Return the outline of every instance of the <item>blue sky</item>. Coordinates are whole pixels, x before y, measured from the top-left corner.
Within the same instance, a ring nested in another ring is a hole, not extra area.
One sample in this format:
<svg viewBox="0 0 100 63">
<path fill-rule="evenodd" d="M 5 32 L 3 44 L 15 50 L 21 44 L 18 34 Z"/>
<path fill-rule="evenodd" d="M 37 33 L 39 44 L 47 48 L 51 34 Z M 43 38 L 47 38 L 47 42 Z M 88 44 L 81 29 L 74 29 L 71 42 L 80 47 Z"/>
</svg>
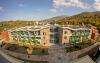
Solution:
<svg viewBox="0 0 100 63">
<path fill-rule="evenodd" d="M 68 16 L 80 13 L 86 11 L 100 11 L 100 0 L 0 0 L 0 20 L 21 20 L 19 19 L 24 20 L 39 20 L 49 18 L 56 16 L 64 15 L 68 15 Z"/>
</svg>

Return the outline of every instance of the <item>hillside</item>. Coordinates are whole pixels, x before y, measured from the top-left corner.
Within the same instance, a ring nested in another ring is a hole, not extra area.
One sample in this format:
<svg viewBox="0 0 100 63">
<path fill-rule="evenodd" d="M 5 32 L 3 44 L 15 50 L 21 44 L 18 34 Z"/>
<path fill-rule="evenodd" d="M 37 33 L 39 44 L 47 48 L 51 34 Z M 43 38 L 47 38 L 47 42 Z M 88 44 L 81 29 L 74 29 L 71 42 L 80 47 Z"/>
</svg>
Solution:
<svg viewBox="0 0 100 63">
<path fill-rule="evenodd" d="M 19 20 L 15 21 L 1 21 L 0 24 L 0 33 L 4 28 L 9 29 L 17 27 L 27 26 L 28 25 L 32 25 L 33 26 L 34 25 L 34 21 L 22 21 Z"/>
<path fill-rule="evenodd" d="M 48 23 L 60 20 L 66 18 L 64 17 L 68 17 L 64 15 L 61 16 L 56 16 L 48 19 L 42 20 L 40 21 L 43 23 Z"/>
<path fill-rule="evenodd" d="M 84 23 L 89 23 L 95 25 L 100 25 L 100 11 L 96 11 L 98 12 L 85 12 L 72 16 L 64 18 L 65 19 L 57 20 L 56 23 L 57 23 L 61 25 L 64 24 L 70 24 L 74 25 Z M 54 22 L 49 22 L 53 24 Z"/>
<path fill-rule="evenodd" d="M 49 23 L 53 24 L 56 23 L 62 25 L 66 24 L 73 25 L 79 25 L 83 23 L 87 24 L 91 24 L 97 26 L 100 31 L 100 11 L 96 11 L 98 12 L 83 12 L 79 14 L 71 16 L 67 17 L 69 16 L 58 16 L 48 19 L 40 21 L 42 23 Z M 36 24 L 34 22 L 36 21 L 24 21 L 18 20 L 16 21 L 4 21 L 0 22 L 0 32 L 5 28 L 10 29 L 16 27 L 20 27 L 30 25 L 34 26 L 32 25 Z"/>
<path fill-rule="evenodd" d="M 83 12 L 79 14 L 68 17 L 63 18 L 65 19 L 57 20 L 56 23 L 62 25 L 66 24 L 75 25 L 79 25 L 83 23 L 86 24 L 91 24 L 97 26 L 100 32 L 100 11 L 96 11 L 98 12 Z M 54 24 L 56 22 L 51 22 L 49 23 Z"/>
</svg>

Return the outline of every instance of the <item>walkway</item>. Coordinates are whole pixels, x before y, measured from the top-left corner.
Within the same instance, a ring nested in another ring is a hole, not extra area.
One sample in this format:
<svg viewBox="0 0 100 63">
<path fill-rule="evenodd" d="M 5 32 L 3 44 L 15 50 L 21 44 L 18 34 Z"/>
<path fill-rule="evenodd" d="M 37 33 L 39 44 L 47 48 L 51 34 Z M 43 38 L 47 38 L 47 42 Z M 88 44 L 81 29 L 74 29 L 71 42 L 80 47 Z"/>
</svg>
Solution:
<svg viewBox="0 0 100 63">
<path fill-rule="evenodd" d="M 0 63 L 25 63 L 22 61 L 17 59 L 6 54 L 0 50 Z"/>
<path fill-rule="evenodd" d="M 50 47 L 48 51 L 49 55 L 30 55 L 30 58 L 28 58 L 27 54 L 20 54 L 20 53 L 16 53 L 11 51 L 8 51 L 8 50 L 2 49 L 3 52 L 5 52 L 6 54 L 11 55 L 17 58 L 24 59 L 24 60 L 31 60 L 31 61 L 48 61 L 49 63 L 69 63 L 69 61 L 71 61 L 78 58 L 79 55 L 81 55 L 90 51 L 91 49 L 94 49 L 96 47 L 95 45 L 92 45 L 88 47 L 78 51 L 75 51 L 70 53 L 66 53 L 66 52 L 62 46 L 56 45 Z M 13 62 L 13 63 L 20 63 L 20 62 Z M 11 60 L 12 62 L 13 60 Z M 21 62 L 21 63 L 23 63 Z"/>
<path fill-rule="evenodd" d="M 1 55 L 0 56 L 0 63 L 11 63 Z"/>
<path fill-rule="evenodd" d="M 68 63 L 68 56 L 66 56 L 66 53 L 64 48 L 58 45 L 57 45 L 50 47 L 49 52 L 50 56 L 49 54 L 49 63 Z"/>
</svg>

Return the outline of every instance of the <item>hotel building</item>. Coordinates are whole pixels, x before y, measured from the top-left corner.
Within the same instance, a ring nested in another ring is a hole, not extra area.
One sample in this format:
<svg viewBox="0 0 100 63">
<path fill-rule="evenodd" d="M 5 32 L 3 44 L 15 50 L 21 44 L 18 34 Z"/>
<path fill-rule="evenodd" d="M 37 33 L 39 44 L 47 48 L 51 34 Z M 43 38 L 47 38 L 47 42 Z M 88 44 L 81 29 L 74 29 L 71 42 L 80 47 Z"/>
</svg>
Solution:
<svg viewBox="0 0 100 63">
<path fill-rule="evenodd" d="M 86 42 L 90 37 L 91 39 L 91 35 L 92 33 L 91 28 L 90 28 L 83 26 L 66 25 L 61 26 L 56 24 L 54 25 L 47 24 L 47 25 L 30 26 L 29 26 L 18 28 L 8 30 L 4 30 L 1 35 L 2 35 L 2 40 L 3 38 L 4 42 L 8 43 L 13 42 L 20 44 L 21 43 L 27 44 L 31 43 L 32 44 L 36 43 L 38 45 L 49 46 L 55 44 L 75 44 L 81 42 Z"/>
</svg>

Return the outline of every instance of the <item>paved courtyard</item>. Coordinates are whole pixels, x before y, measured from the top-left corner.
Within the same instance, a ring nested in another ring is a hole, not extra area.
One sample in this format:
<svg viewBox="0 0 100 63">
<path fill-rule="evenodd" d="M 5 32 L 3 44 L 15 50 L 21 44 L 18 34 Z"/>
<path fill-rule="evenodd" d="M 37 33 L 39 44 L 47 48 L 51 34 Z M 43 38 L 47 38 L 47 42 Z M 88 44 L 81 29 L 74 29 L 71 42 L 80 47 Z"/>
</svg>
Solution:
<svg viewBox="0 0 100 63">
<path fill-rule="evenodd" d="M 64 48 L 58 45 L 54 45 L 56 46 L 51 46 L 49 50 L 49 61 L 48 59 L 49 63 L 68 63 L 68 56 L 67 56 L 65 51 Z"/>
</svg>

